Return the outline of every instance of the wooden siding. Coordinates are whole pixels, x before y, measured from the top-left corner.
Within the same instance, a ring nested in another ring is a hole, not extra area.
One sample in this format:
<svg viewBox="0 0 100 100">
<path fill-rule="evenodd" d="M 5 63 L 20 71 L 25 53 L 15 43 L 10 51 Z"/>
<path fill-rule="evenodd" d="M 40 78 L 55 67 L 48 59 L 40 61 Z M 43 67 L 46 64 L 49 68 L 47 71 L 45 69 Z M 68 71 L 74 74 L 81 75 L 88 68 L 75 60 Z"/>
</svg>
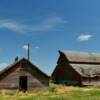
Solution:
<svg viewBox="0 0 100 100">
<path fill-rule="evenodd" d="M 82 85 L 85 86 L 95 86 L 93 87 L 97 86 L 100 86 L 100 76 L 95 76 L 97 77 L 82 77 Z"/>
<path fill-rule="evenodd" d="M 66 52 L 59 51 L 60 55 L 58 61 L 57 60 L 57 65 L 51 76 L 53 81 L 54 82 L 58 84 L 59 83 L 63 83 L 67 85 L 69 84 L 70 85 L 75 85 L 76 82 L 77 83 L 78 83 L 80 84 L 76 84 L 77 85 L 82 86 L 100 86 L 100 55 L 90 54 L 86 53 Z"/>
<path fill-rule="evenodd" d="M 0 81 L 0 89 L 8 89 L 15 90 L 19 90 L 19 77 L 22 76 L 19 70 L 21 69 L 19 68 L 15 68 L 17 69 L 13 69 L 15 70 L 9 74 L 4 78 Z M 29 72 L 25 72 L 25 74 L 24 75 L 28 77 L 28 90 L 30 91 L 31 89 L 31 91 L 35 89 L 39 89 L 42 90 L 42 89 L 45 90 L 43 89 L 47 89 L 48 86 L 44 84 L 39 80 L 31 74 Z M 46 80 L 41 80 L 44 81 Z"/>
<path fill-rule="evenodd" d="M 52 76 L 52 80 L 56 83 L 61 83 L 62 84 L 63 83 L 67 85 L 81 85 L 81 77 L 78 73 L 73 70 L 75 69 L 73 69 L 67 64 L 59 64 L 61 65 L 57 65 L 54 72 L 53 72 Z"/>
<path fill-rule="evenodd" d="M 28 91 L 41 90 L 47 90 L 48 88 L 49 82 L 49 78 L 47 77 L 39 71 L 30 63 L 26 61 L 22 61 L 24 62 L 18 63 L 13 66 L 8 70 L 7 71 L 2 73 L 0 77 L 0 90 L 13 90 L 18 91 L 19 89 L 19 80 L 20 76 L 27 76 L 28 86 Z"/>
</svg>

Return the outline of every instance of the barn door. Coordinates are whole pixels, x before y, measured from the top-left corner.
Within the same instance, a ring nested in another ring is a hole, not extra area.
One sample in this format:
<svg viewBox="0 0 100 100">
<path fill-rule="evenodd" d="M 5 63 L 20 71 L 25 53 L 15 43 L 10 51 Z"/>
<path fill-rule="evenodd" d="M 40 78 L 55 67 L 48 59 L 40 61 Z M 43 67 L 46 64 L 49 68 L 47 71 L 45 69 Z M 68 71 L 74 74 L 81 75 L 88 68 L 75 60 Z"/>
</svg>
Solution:
<svg viewBox="0 0 100 100">
<path fill-rule="evenodd" d="M 25 92 L 27 91 L 27 76 L 20 76 L 19 81 L 19 90 Z"/>
</svg>

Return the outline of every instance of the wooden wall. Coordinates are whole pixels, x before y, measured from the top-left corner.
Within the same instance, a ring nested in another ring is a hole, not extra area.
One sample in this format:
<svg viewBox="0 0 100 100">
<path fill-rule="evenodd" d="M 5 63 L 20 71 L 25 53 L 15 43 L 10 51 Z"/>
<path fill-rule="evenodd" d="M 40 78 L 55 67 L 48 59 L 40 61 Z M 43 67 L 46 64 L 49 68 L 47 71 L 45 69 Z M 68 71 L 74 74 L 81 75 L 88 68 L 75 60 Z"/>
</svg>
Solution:
<svg viewBox="0 0 100 100">
<path fill-rule="evenodd" d="M 74 63 L 78 64 L 76 63 L 81 64 L 89 64 L 89 62 L 72 62 L 68 61 L 68 59 L 61 53 L 58 60 L 57 65 L 51 77 L 52 77 L 53 82 L 58 83 L 56 84 L 63 83 L 67 85 L 74 85 L 76 84 L 74 83 L 79 83 L 75 85 L 83 86 L 100 86 L 100 76 L 90 77 L 84 77 L 79 74 L 77 74 L 79 73 L 74 70 L 76 69 L 73 69 L 70 65 L 70 63 Z M 92 64 L 96 64 L 98 63 L 94 63 Z"/>
<path fill-rule="evenodd" d="M 49 79 L 47 78 L 43 75 L 41 75 L 41 73 L 37 71 L 36 70 L 36 69 L 29 67 L 31 65 L 25 65 L 24 70 L 24 75 L 27 76 L 28 80 L 28 91 L 41 90 L 47 90 L 48 88 L 49 83 Z M 1 89 L 6 90 L 4 89 L 9 90 L 17 90 L 18 92 L 19 88 L 19 77 L 23 75 L 21 70 L 22 68 L 21 69 L 20 64 L 18 64 L 16 65 L 9 70 L 5 72 L 7 73 L 3 73 L 0 78 L 0 90 L 3 90 Z"/>
<path fill-rule="evenodd" d="M 63 83 L 67 85 L 81 85 L 81 77 L 77 72 L 76 73 L 74 69 L 71 69 L 73 68 L 68 65 L 70 64 L 61 64 L 57 65 L 57 66 L 53 74 L 52 75 L 52 80 L 57 83 Z"/>
</svg>

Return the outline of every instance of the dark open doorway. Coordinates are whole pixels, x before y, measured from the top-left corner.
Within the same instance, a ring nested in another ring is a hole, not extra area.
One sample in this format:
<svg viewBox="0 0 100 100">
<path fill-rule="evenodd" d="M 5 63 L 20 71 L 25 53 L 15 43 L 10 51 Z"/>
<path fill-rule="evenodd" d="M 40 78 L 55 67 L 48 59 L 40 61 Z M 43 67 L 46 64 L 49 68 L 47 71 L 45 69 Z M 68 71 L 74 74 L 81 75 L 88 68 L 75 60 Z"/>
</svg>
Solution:
<svg viewBox="0 0 100 100">
<path fill-rule="evenodd" d="M 19 81 L 19 90 L 25 92 L 27 91 L 27 76 L 20 76 Z"/>
</svg>

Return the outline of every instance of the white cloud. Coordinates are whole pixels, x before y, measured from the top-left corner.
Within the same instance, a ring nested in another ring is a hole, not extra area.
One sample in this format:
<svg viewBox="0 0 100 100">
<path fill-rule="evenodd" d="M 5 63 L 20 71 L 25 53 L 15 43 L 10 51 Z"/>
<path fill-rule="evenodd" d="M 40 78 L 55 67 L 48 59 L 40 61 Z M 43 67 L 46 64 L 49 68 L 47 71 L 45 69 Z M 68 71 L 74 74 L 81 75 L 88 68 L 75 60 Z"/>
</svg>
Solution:
<svg viewBox="0 0 100 100">
<path fill-rule="evenodd" d="M 23 45 L 23 47 L 22 48 L 26 50 L 28 50 L 28 45 Z M 39 46 L 35 46 L 34 49 L 39 49 L 40 47 Z M 31 49 L 32 49 L 31 45 L 30 48 Z"/>
<path fill-rule="evenodd" d="M 22 48 L 26 50 L 28 50 L 28 45 L 24 45 Z"/>
<path fill-rule="evenodd" d="M 36 49 L 37 49 L 41 48 L 38 46 L 33 47 Z"/>
<path fill-rule="evenodd" d="M 77 39 L 80 41 L 86 41 L 90 40 L 93 36 L 89 34 L 81 34 L 80 37 L 79 35 Z"/>
<path fill-rule="evenodd" d="M 0 63 L 0 71 L 7 67 L 9 65 L 5 63 Z"/>
<path fill-rule="evenodd" d="M 3 29 L 7 29 L 14 32 L 23 33 L 28 33 L 26 34 L 32 33 L 46 31 L 50 31 L 56 29 L 58 28 L 56 27 L 63 26 L 66 22 L 62 17 L 56 16 L 52 16 L 54 17 L 49 17 L 41 20 L 41 21 L 36 24 L 30 24 L 32 25 L 25 23 L 21 23 L 17 21 L 11 20 L 0 20 L 0 28 Z"/>
<path fill-rule="evenodd" d="M 26 31 L 27 33 L 27 29 L 26 26 L 20 24 L 14 21 L 10 20 L 0 20 L 0 28 L 7 29 L 15 32 L 19 32 L 22 33 Z"/>
<path fill-rule="evenodd" d="M 67 21 L 66 21 L 62 18 L 57 16 L 55 17 L 50 17 L 44 20 L 42 20 L 44 21 L 40 24 L 39 29 L 46 31 L 47 30 L 51 30 L 56 28 L 56 27 L 64 25 Z"/>
</svg>

